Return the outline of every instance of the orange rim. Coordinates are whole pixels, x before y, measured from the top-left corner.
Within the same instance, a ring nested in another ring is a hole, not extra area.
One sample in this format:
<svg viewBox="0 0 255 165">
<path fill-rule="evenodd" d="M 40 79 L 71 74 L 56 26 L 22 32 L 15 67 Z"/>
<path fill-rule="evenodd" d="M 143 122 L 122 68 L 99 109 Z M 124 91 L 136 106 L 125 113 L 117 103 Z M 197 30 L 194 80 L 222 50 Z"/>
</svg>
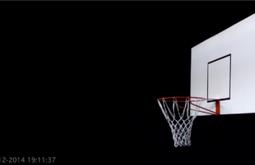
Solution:
<svg viewBox="0 0 255 165">
<path fill-rule="evenodd" d="M 186 102 L 188 99 L 190 102 L 190 104 L 196 107 L 201 109 L 202 110 L 191 109 L 191 110 L 200 112 L 211 115 L 217 115 L 218 113 L 219 112 L 215 112 L 211 110 L 196 104 L 193 102 L 206 101 L 207 101 L 207 98 L 200 97 L 190 96 L 172 96 L 168 97 L 162 97 L 158 98 L 158 100 L 162 100 L 171 101 L 175 99 L 176 100 L 179 102 Z"/>
<path fill-rule="evenodd" d="M 196 101 L 194 102 L 199 101 L 204 101 L 208 99 L 201 97 L 187 96 L 172 96 L 170 97 L 161 97 L 157 99 L 162 100 L 171 100 L 176 99 L 180 102 L 184 102 L 188 100 L 193 101 L 191 102 Z"/>
</svg>

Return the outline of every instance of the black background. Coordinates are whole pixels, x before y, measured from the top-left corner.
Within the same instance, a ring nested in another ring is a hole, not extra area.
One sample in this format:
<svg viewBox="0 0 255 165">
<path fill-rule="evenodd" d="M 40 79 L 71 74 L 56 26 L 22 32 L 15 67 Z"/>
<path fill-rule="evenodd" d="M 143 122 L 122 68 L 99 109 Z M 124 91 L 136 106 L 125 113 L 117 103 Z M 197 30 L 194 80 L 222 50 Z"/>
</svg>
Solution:
<svg viewBox="0 0 255 165">
<path fill-rule="evenodd" d="M 103 89 L 98 92 L 99 96 L 103 96 L 107 101 L 103 106 L 107 105 L 107 113 L 111 113 L 111 117 L 106 120 L 112 124 L 106 129 L 102 129 L 102 135 L 106 135 L 109 139 L 100 136 L 107 147 L 103 149 L 99 147 L 99 151 L 103 150 L 102 154 L 107 155 L 105 158 L 119 163 L 126 162 L 130 163 L 157 164 L 217 163 L 221 163 L 249 162 L 252 158 L 252 151 L 250 151 L 254 146 L 254 135 L 252 131 L 254 128 L 254 115 L 229 115 L 217 117 L 201 117 L 196 119 L 193 130 L 192 139 L 192 147 L 188 148 L 173 148 L 172 137 L 170 130 L 156 102 L 156 97 L 163 96 L 189 95 L 190 79 L 190 51 L 191 47 L 214 35 L 232 25 L 252 14 L 254 8 L 251 4 L 231 3 L 169 3 L 159 4 L 147 3 L 147 5 L 137 5 L 111 7 L 112 15 L 105 14 L 103 18 L 107 17 L 112 24 L 105 29 L 108 34 L 103 34 L 105 43 L 110 39 L 115 41 L 105 45 L 110 50 L 110 54 L 103 58 L 108 61 L 103 63 L 103 68 L 100 75 L 100 85 Z M 110 133 L 111 128 L 115 128 Z M 105 82 L 102 86 L 101 82 Z"/>
<path fill-rule="evenodd" d="M 251 2 L 143 2 L 116 2 L 42 3 L 25 3 L 1 3 L 1 14 L 5 16 L 2 21 L 2 75 L 2 109 L 1 120 L 2 130 L 1 137 L 3 144 L 0 151 L 4 154 L 17 154 L 21 153 L 57 155 L 61 158 L 74 160 L 92 158 L 93 161 L 110 161 L 115 163 L 170 164 L 202 163 L 223 161 L 230 162 L 252 160 L 252 153 L 248 150 L 253 148 L 254 115 L 231 115 L 216 117 L 201 117 L 195 120 L 192 136 L 192 148 L 173 148 L 171 132 L 156 102 L 156 98 L 163 96 L 190 95 L 190 51 L 192 47 L 254 13 L 255 4 Z"/>
</svg>

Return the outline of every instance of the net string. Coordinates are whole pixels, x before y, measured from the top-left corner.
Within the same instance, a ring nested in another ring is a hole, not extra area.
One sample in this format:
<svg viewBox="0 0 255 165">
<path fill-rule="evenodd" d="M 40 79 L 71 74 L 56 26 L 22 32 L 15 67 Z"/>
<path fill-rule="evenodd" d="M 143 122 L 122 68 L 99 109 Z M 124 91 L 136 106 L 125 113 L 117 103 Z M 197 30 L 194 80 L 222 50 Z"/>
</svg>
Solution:
<svg viewBox="0 0 255 165">
<path fill-rule="evenodd" d="M 193 123 L 196 117 L 196 111 L 192 116 L 190 113 L 190 99 L 187 98 L 183 103 L 184 103 L 184 105 L 180 105 L 181 103 L 178 104 L 178 100 L 174 97 L 171 101 L 163 99 L 159 100 L 158 98 L 158 103 L 162 112 L 164 115 L 171 129 L 172 134 L 174 143 L 174 146 L 177 147 L 190 146 L 191 144 L 191 134 Z"/>
</svg>

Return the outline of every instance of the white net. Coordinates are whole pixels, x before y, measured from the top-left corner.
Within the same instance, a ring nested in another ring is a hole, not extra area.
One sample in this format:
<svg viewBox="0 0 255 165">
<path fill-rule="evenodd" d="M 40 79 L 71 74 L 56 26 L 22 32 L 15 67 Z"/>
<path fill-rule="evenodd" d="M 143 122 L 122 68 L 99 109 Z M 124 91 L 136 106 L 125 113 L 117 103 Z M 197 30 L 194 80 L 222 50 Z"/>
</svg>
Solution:
<svg viewBox="0 0 255 165">
<path fill-rule="evenodd" d="M 191 101 L 189 97 L 185 98 L 180 101 L 178 98 L 172 97 L 170 98 L 161 98 L 157 100 L 161 110 L 163 113 L 171 129 L 172 134 L 175 148 L 176 147 L 180 147 L 189 146 L 191 145 L 191 134 L 192 130 L 193 122 L 196 117 L 196 113 L 190 113 L 190 103 Z"/>
</svg>

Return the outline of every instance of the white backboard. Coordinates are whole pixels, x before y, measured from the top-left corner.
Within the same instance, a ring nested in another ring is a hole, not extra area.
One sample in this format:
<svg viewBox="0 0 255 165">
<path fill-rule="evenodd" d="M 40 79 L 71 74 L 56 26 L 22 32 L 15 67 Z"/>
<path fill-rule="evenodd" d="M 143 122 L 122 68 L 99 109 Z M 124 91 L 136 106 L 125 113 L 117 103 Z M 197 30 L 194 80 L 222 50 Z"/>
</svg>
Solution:
<svg viewBox="0 0 255 165">
<path fill-rule="evenodd" d="M 254 113 L 255 111 L 255 68 L 255 13 L 249 17 L 225 30 L 199 44 L 193 47 L 191 51 L 191 86 L 190 92 L 191 96 L 203 97 L 209 99 L 201 106 L 214 110 L 214 101 L 217 99 L 221 100 L 221 114 L 233 114 Z"/>
<path fill-rule="evenodd" d="M 231 93 L 231 54 L 224 56 L 209 62 L 208 61 L 207 68 L 207 99 L 208 101 L 221 100 L 226 100 L 230 99 Z"/>
</svg>

